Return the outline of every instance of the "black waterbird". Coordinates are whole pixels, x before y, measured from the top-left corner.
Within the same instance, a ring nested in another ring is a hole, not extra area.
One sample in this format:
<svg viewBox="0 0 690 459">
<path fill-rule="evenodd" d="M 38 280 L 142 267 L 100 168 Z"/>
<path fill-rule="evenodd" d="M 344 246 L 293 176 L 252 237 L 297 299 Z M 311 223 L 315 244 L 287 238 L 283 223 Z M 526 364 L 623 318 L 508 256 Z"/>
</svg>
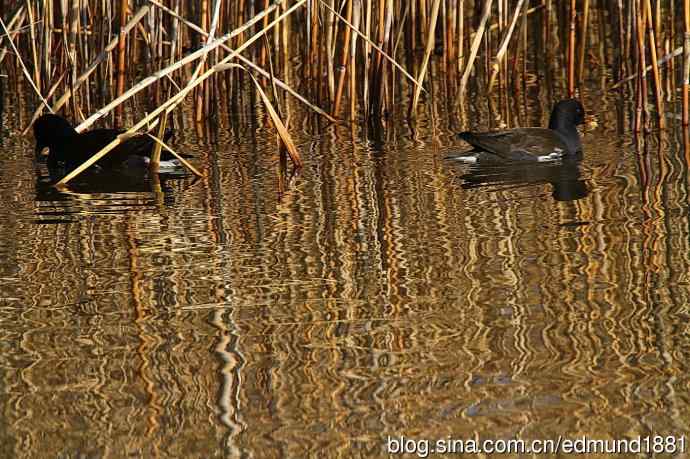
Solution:
<svg viewBox="0 0 690 459">
<path fill-rule="evenodd" d="M 49 148 L 48 161 L 48 166 L 54 168 L 64 167 L 67 171 L 71 171 L 87 160 L 125 131 L 120 129 L 113 129 L 105 128 L 95 129 L 79 134 L 66 119 L 58 115 L 46 114 L 37 119 L 33 126 L 36 143 L 36 155 L 39 156 L 44 148 Z M 141 133 L 124 141 L 95 164 L 102 169 L 127 169 L 148 164 L 155 142 L 151 137 Z M 163 150 L 161 154 L 160 170 L 168 168 L 179 168 L 180 164 L 169 151 Z M 172 130 L 167 130 L 163 141 L 168 140 L 172 135 Z"/>
<path fill-rule="evenodd" d="M 575 99 L 567 99 L 557 103 L 553 109 L 550 118 L 548 128 L 531 127 L 497 131 L 481 132 L 462 132 L 457 136 L 475 148 L 461 155 L 451 156 L 446 158 L 469 163 L 546 162 L 568 157 L 574 157 L 583 153 L 577 126 L 584 123 L 584 109 L 581 103 Z"/>
</svg>

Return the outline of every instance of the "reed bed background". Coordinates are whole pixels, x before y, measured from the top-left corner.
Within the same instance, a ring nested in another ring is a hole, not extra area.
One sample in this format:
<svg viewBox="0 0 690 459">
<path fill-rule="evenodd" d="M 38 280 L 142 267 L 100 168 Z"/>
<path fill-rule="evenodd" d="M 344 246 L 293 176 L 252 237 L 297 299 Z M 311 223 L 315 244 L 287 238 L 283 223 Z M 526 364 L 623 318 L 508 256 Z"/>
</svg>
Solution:
<svg viewBox="0 0 690 459">
<path fill-rule="evenodd" d="M 462 101 L 477 92 L 496 95 L 488 100 L 499 110 L 507 110 L 509 95 L 524 92 L 526 82 L 538 79 L 551 86 L 567 81 L 562 95 L 576 96 L 586 80 L 598 78 L 604 91 L 617 91 L 635 103 L 634 131 L 664 130 L 678 108 L 685 127 L 690 119 L 690 0 L 564 0 L 252 0 L 183 2 L 179 0 L 96 1 L 73 0 L 17 1 L 0 0 L 0 68 L 8 93 L 27 94 L 34 113 L 26 128 L 43 112 L 61 112 L 79 122 L 79 131 L 106 117 L 109 124 L 133 125 L 131 132 L 152 130 L 160 117 L 160 130 L 180 103 L 191 104 L 196 122 L 230 113 L 241 104 L 248 88 L 260 96 L 287 152 L 297 166 L 302 160 L 289 135 L 290 104 L 305 104 L 315 116 L 329 122 L 363 122 L 380 127 L 390 115 L 404 111 L 404 115 L 413 119 L 420 105 L 435 98 L 428 89 L 431 78 L 443 82 L 446 102 L 462 117 Z M 96 156 L 102 156 L 117 145 L 117 141 Z M 142 107 L 147 116 L 134 120 Z"/>
</svg>

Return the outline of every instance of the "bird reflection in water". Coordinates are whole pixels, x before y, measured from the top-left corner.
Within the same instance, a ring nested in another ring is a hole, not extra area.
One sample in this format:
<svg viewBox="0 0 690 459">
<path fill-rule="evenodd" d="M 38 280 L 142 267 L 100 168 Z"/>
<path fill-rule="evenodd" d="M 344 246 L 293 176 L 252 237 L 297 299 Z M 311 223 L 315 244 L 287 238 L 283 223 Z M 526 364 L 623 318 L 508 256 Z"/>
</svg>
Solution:
<svg viewBox="0 0 690 459">
<path fill-rule="evenodd" d="M 588 188 L 581 175 L 579 164 L 581 156 L 569 158 L 559 161 L 543 163 L 532 162 L 526 163 L 512 163 L 485 165 L 473 165 L 466 169 L 467 165 L 462 167 L 464 173 L 460 177 L 463 189 L 491 188 L 502 191 L 536 186 L 549 183 L 552 187 L 552 197 L 557 201 L 572 201 L 582 199 L 588 195 Z"/>
<path fill-rule="evenodd" d="M 73 222 L 86 215 L 101 214 L 122 214 L 127 212 L 173 206 L 175 196 L 180 189 L 186 190 L 199 181 L 195 176 L 187 174 L 150 174 L 140 170 L 103 171 L 98 169 L 88 170 L 63 187 L 57 189 L 55 185 L 65 174 L 64 168 L 56 168 L 40 165 L 36 170 L 35 192 L 38 205 L 35 223 L 44 224 Z"/>
</svg>

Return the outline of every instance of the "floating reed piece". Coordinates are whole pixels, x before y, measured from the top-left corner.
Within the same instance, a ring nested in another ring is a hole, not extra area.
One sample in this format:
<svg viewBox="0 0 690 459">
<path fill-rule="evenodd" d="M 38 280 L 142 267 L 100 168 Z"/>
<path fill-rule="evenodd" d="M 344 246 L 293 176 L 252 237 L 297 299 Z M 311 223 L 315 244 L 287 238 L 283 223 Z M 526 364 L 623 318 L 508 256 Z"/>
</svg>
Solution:
<svg viewBox="0 0 690 459">
<path fill-rule="evenodd" d="M 88 2 L 80 0 L 0 0 L 0 74 L 6 75 L 5 84 L 20 91 L 20 82 L 28 83 L 33 122 L 44 111 L 69 111 L 74 119 L 84 120 L 76 129 L 83 130 L 109 115 L 119 124 L 147 131 L 152 121 L 168 115 L 181 103 L 190 104 L 197 123 L 202 123 L 221 106 L 240 107 L 247 91 L 254 91 L 267 109 L 257 116 L 268 116 L 295 164 L 303 161 L 290 139 L 287 118 L 293 104 L 304 104 L 311 113 L 330 122 L 350 122 L 381 117 L 405 105 L 410 118 L 418 112 L 422 92 L 439 93 L 448 101 L 462 100 L 474 76 L 472 91 L 499 92 L 498 105 L 504 122 L 510 124 L 509 94 L 524 90 L 527 76 L 535 73 L 544 81 L 573 97 L 596 69 L 615 61 L 614 79 L 606 70 L 600 72 L 602 83 L 635 101 L 635 129 L 650 125 L 646 99 L 653 93 L 659 129 L 666 126 L 664 98 L 671 102 L 682 78 L 682 119 L 686 127 L 690 122 L 690 0 L 624 0 L 606 1 L 444 0 L 205 0 L 194 2 L 171 0 Z M 682 76 L 674 72 L 674 59 L 683 54 Z M 150 115 L 138 121 L 132 115 L 143 111 Z M 676 6 L 683 7 L 683 17 L 675 14 Z M 682 39 L 674 31 L 683 29 Z"/>
</svg>

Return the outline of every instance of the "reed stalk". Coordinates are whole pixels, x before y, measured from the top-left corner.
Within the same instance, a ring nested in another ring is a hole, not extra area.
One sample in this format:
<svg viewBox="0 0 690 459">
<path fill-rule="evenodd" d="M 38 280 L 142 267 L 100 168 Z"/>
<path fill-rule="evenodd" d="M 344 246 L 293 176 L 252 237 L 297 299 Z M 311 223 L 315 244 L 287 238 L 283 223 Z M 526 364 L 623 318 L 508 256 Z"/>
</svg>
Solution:
<svg viewBox="0 0 690 459">
<path fill-rule="evenodd" d="M 461 80 L 459 95 L 462 98 L 464 94 L 470 74 L 473 68 L 476 57 L 486 28 L 486 24 L 490 16 L 491 12 L 492 0 L 484 0 L 484 6 L 480 23 L 474 37 L 470 50 L 470 54 L 463 74 Z"/>
<path fill-rule="evenodd" d="M 273 60 L 268 40 L 268 38 L 265 33 L 263 36 L 266 51 L 266 55 L 268 59 L 269 71 L 269 82 L 270 82 L 273 99 L 278 116 L 282 121 L 283 117 L 284 117 L 280 107 L 280 101 L 277 90 L 276 83 L 276 79 L 274 71 Z M 248 71 L 246 67 L 243 67 L 243 70 Z"/>
<path fill-rule="evenodd" d="M 575 97 L 575 64 L 576 30 L 577 15 L 576 6 L 576 0 L 570 0 L 570 18 L 569 25 L 568 48 L 568 96 L 571 98 Z"/>
<path fill-rule="evenodd" d="M 417 77 L 417 81 L 423 82 L 425 78 L 428 64 L 431 53 L 434 48 L 436 24 L 441 0 L 434 0 L 433 6 L 432 6 L 428 31 L 428 35 L 426 39 L 426 45 L 424 57 L 420 71 Z M 414 116 L 421 92 L 421 85 L 418 85 L 415 89 L 413 100 L 409 110 L 409 115 Z"/>
<path fill-rule="evenodd" d="M 168 145 L 160 138 L 147 133 L 147 135 L 163 148 L 164 148 L 174 156 L 188 169 L 194 174 L 199 177 L 203 177 L 203 174 L 200 172 L 183 157 L 180 155 Z M 55 186 L 61 185 L 65 185 L 65 183 L 60 182 Z"/>
<path fill-rule="evenodd" d="M 491 92 L 503 61 L 511 38 L 518 18 L 524 6 L 524 0 L 518 0 L 518 4 L 516 5 L 512 20 L 501 42 L 492 66 L 492 71 L 489 83 L 489 92 Z"/>
<path fill-rule="evenodd" d="M 208 112 L 209 102 L 209 97 L 206 85 L 202 83 L 197 89 L 197 96 L 196 113 L 195 118 L 197 122 L 201 121 L 205 112 Z M 214 40 L 219 18 L 221 0 L 215 0 L 213 8 L 213 16 L 211 22 L 210 30 L 206 36 L 206 41 L 205 46 L 207 46 Z M 205 67 L 207 58 L 211 52 L 202 54 L 195 70 L 194 75 L 196 75 L 203 72 Z M 208 13 L 208 2 L 205 0 L 202 3 L 201 19 L 202 17 L 201 29 L 204 31 Z M 264 19 L 269 17 L 265 14 Z"/>
<path fill-rule="evenodd" d="M 622 0 L 617 0 L 618 21 L 619 41 L 619 48 L 622 52 L 620 53 L 619 62 L 619 67 L 618 78 L 622 79 L 624 74 L 628 73 L 627 64 L 627 59 L 624 58 L 625 45 L 626 41 L 625 36 L 625 24 L 623 6 Z"/>
<path fill-rule="evenodd" d="M 339 72 L 334 101 L 333 108 L 331 113 L 334 118 L 338 116 L 339 109 L 342 96 L 347 69 L 348 55 L 347 51 L 350 45 L 351 28 L 357 30 L 353 25 L 345 28 L 344 32 L 343 47 L 341 53 L 341 57 L 340 64 L 337 70 Z M 348 25 L 352 19 L 353 9 L 353 0 L 347 0 L 347 16 L 345 21 Z"/>
<path fill-rule="evenodd" d="M 117 84 L 116 93 L 119 98 L 124 94 L 125 80 L 126 42 L 127 33 L 126 33 L 125 28 L 127 13 L 128 0 L 120 0 L 119 5 L 119 30 L 118 49 L 117 72 Z M 116 116 L 119 119 L 122 115 L 122 110 L 118 109 Z M 75 88 L 76 87 L 72 86 L 72 94 Z"/>
<path fill-rule="evenodd" d="M 38 88 L 41 88 L 40 64 L 38 58 L 38 54 L 36 46 L 36 35 L 34 25 L 34 18 L 33 9 L 30 1 L 26 0 L 26 10 L 28 14 L 28 20 L 30 36 L 31 50 L 31 54 L 33 65 L 34 72 L 33 79 L 34 77 L 34 82 Z"/>
<path fill-rule="evenodd" d="M 676 28 L 675 19 L 676 21 L 675 12 L 675 0 L 669 0 L 670 2 L 668 13 L 668 32 L 666 40 L 666 54 L 668 55 L 676 41 L 675 38 L 675 26 Z M 676 95 L 675 79 L 676 72 L 675 65 L 675 61 L 671 60 L 668 71 L 666 72 L 668 81 L 667 98 L 670 103 Z"/>
<path fill-rule="evenodd" d="M 329 98 L 331 105 L 335 99 L 335 85 L 334 62 L 334 54 L 332 51 L 334 44 L 333 38 L 334 34 L 335 18 L 333 11 L 334 4 L 334 0 L 328 0 L 329 8 L 326 15 L 327 20 L 326 27 L 326 52 L 327 62 L 326 66 L 327 74 L 327 83 Z M 365 94 L 366 92 L 366 83 L 365 85 Z"/>
<path fill-rule="evenodd" d="M 684 50 L 683 47 L 679 47 L 674 50 L 663 56 L 657 63 L 658 67 L 661 68 L 667 63 L 673 62 L 674 58 L 683 55 Z M 614 90 L 622 85 L 639 77 L 639 73 L 637 74 L 630 75 L 621 79 L 614 84 L 609 87 L 609 90 Z M 652 65 L 648 65 L 644 70 L 645 74 L 650 72 L 653 68 Z M 668 73 L 673 73 L 670 69 Z"/>
<path fill-rule="evenodd" d="M 687 127 L 690 123 L 690 100 L 689 96 L 690 86 L 690 0 L 683 0 L 683 15 L 685 28 L 685 32 L 683 36 L 683 126 Z"/>
<path fill-rule="evenodd" d="M 367 105 L 367 116 L 372 115 L 379 116 L 382 110 L 383 78 L 384 68 L 383 51 L 374 56 L 371 68 L 371 93 L 369 97 L 366 101 Z M 379 0 L 377 5 L 378 11 L 378 27 L 376 35 L 376 48 L 381 49 L 385 46 L 385 34 L 386 8 L 387 0 Z M 345 19 L 340 17 L 341 22 Z M 336 12 L 337 18 L 339 16 Z"/>
<path fill-rule="evenodd" d="M 636 98 L 637 103 L 636 110 L 635 124 L 634 128 L 635 132 L 640 132 L 644 123 L 645 132 L 647 130 L 648 120 L 647 95 L 648 88 L 646 74 L 644 70 L 646 66 L 646 45 L 645 38 L 646 10 L 643 6 L 640 0 L 635 0 L 634 4 L 637 12 L 636 19 L 636 32 L 638 55 L 638 71 L 639 77 L 637 81 L 637 88 L 638 94 Z"/>
<path fill-rule="evenodd" d="M 652 63 L 653 75 L 655 90 L 656 107 L 658 116 L 659 129 L 665 129 L 666 125 L 665 121 L 664 106 L 662 83 L 661 81 L 659 67 L 657 60 L 657 52 L 655 34 L 650 0 L 644 0 L 645 8 L 646 24 L 649 42 L 650 52 Z M 642 71 L 644 71 L 645 66 L 642 66 Z"/>
<path fill-rule="evenodd" d="M 394 56 L 396 50 L 392 46 L 391 40 L 394 16 L 394 0 L 386 0 L 386 8 L 385 21 L 381 24 L 383 27 L 383 43 L 385 43 L 389 50 L 391 55 Z M 388 84 L 387 77 L 391 72 L 389 71 L 390 67 L 386 65 L 382 65 L 380 69 L 379 78 L 380 79 L 378 100 L 381 102 L 380 107 L 392 107 L 392 91 Z"/>
<path fill-rule="evenodd" d="M 358 35 L 354 34 L 351 39 L 349 68 L 350 80 L 349 94 L 350 98 L 350 121 L 354 122 L 356 118 L 357 93 L 356 86 L 356 59 L 357 39 Z M 361 12 L 361 0 L 353 0 L 353 26 L 354 30 L 359 29 Z"/>
<path fill-rule="evenodd" d="M 584 0 L 583 5 L 582 21 L 581 34 L 581 39 L 579 51 L 578 66 L 577 80 L 580 85 L 583 80 L 587 46 L 587 37 L 589 17 L 589 8 L 590 0 Z"/>
<path fill-rule="evenodd" d="M 464 0 L 459 0 L 458 9 L 458 23 L 457 27 L 458 31 L 457 38 L 457 51 L 458 55 L 457 60 L 456 70 L 458 73 L 462 70 L 464 58 L 464 42 L 465 44 L 464 35 Z"/>
<path fill-rule="evenodd" d="M 293 163 L 297 168 L 302 167 L 303 163 L 301 157 L 284 124 L 273 107 L 258 81 L 248 72 L 249 75 L 255 84 L 255 86 L 265 105 L 278 132 L 281 140 L 285 146 L 290 156 Z"/>
<path fill-rule="evenodd" d="M 311 42 L 311 34 L 313 11 L 313 4 L 314 0 L 307 0 L 306 5 L 306 19 L 307 17 L 306 26 L 306 37 L 307 65 L 311 65 L 312 63 L 310 60 L 312 55 L 311 52 L 312 45 Z"/>
<path fill-rule="evenodd" d="M 372 58 L 370 34 L 371 32 L 372 6 L 372 0 L 366 0 L 365 15 L 365 27 L 364 34 L 367 38 L 364 42 L 364 49 L 365 53 L 364 58 L 363 81 L 363 101 L 366 107 L 368 103 L 369 97 L 369 76 L 371 73 L 371 68 Z M 368 113 L 365 110 L 365 115 Z"/>
<path fill-rule="evenodd" d="M 158 174 L 159 170 L 160 162 L 161 151 L 163 146 L 163 142 L 156 142 L 154 147 L 149 165 L 150 172 L 153 174 Z M 163 139 L 165 135 L 165 131 L 167 124 L 167 116 L 162 116 L 159 123 L 159 128 L 158 132 L 157 139 Z"/>
<path fill-rule="evenodd" d="M 455 53 L 456 55 L 455 46 L 456 40 L 457 12 L 458 0 L 449 0 L 447 6 L 445 26 L 446 32 L 444 35 L 445 39 L 444 51 L 445 57 L 444 63 L 448 71 L 449 76 L 454 72 L 454 64 L 456 60 Z"/>
</svg>

